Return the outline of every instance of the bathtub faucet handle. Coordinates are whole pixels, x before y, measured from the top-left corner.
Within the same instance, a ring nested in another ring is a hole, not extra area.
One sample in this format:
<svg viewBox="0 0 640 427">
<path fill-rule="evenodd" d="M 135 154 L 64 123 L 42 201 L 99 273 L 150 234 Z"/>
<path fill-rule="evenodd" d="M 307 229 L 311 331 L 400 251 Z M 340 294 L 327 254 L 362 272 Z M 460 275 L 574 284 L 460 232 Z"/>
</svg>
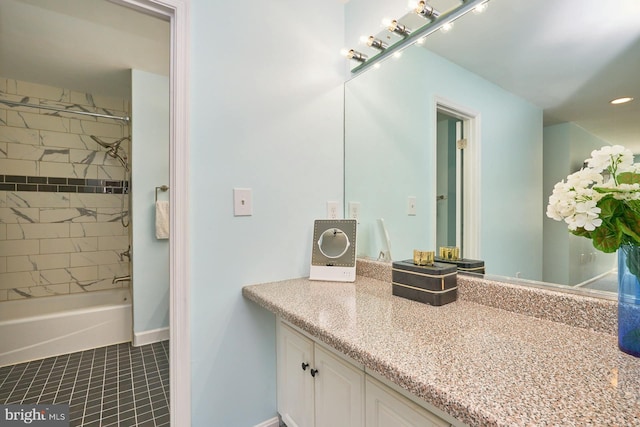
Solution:
<svg viewBox="0 0 640 427">
<path fill-rule="evenodd" d="M 131 245 L 129 245 L 127 250 L 119 254 L 120 258 L 120 261 L 123 261 L 123 257 L 127 257 L 130 263 L 131 259 Z"/>
</svg>

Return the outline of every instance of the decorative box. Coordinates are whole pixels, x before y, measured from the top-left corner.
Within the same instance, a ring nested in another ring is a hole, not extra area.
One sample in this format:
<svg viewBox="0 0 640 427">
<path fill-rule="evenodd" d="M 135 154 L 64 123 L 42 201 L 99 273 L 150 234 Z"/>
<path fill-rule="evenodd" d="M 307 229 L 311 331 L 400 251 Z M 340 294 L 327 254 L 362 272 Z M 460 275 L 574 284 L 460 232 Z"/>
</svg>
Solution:
<svg viewBox="0 0 640 427">
<path fill-rule="evenodd" d="M 441 263 L 453 264 L 456 265 L 459 272 L 464 272 L 480 274 L 485 274 L 485 264 L 483 260 L 462 259 L 452 260 L 436 257 L 434 261 Z"/>
<path fill-rule="evenodd" d="M 393 295 L 436 306 L 440 306 L 457 300 L 457 269 L 455 265 L 449 264 L 439 263 L 429 266 L 419 266 L 414 264 L 412 260 L 406 260 L 404 261 L 397 261 L 392 263 L 392 291 Z"/>
</svg>

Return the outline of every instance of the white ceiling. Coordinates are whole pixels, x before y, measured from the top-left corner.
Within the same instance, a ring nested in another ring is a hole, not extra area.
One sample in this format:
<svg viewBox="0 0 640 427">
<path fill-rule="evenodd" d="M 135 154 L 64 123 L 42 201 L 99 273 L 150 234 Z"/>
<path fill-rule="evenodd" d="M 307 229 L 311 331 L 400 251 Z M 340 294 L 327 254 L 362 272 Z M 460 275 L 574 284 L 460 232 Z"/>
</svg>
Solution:
<svg viewBox="0 0 640 427">
<path fill-rule="evenodd" d="M 469 14 L 459 21 L 452 32 L 431 35 L 424 46 L 545 109 L 545 123 L 572 121 L 608 141 L 625 145 L 640 153 L 640 23 L 640 0 L 491 0 L 487 11 L 480 15 Z M 104 0 L 1 0 L 0 5 L 0 76 L 62 87 L 82 91 L 129 98 L 130 94 L 129 68 L 135 68 L 168 76 L 170 32 L 168 23 Z M 637 99 L 629 105 L 611 106 L 608 101 L 619 96 L 632 96 Z M 436 7 L 453 0 L 432 0 Z"/>
<path fill-rule="evenodd" d="M 132 10 L 104 0 L 0 0 L 0 76 L 97 94 L 114 96 L 128 99 L 130 95 L 130 77 L 129 70 L 133 68 L 163 75 L 169 75 L 170 43 L 170 27 L 168 22 Z"/>
<path fill-rule="evenodd" d="M 640 0 L 492 0 L 483 14 L 468 14 L 459 21 L 449 33 L 436 33 L 427 40 L 425 47 L 476 73 L 544 109 L 545 124 L 571 121 L 612 143 L 620 143 L 640 154 Z M 608 101 L 621 96 L 635 97 L 635 101 L 629 104 L 613 106 Z"/>
</svg>

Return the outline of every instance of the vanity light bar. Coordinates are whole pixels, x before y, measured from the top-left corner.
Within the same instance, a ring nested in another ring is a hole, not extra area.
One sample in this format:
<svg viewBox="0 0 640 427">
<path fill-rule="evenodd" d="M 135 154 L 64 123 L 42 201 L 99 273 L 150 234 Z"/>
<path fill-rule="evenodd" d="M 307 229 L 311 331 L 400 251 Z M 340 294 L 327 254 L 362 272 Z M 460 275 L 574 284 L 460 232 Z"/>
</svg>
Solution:
<svg viewBox="0 0 640 427">
<path fill-rule="evenodd" d="M 490 0 L 465 0 L 461 5 L 445 13 L 440 14 L 432 8 L 433 20 L 429 20 L 425 25 L 415 30 L 402 34 L 404 38 L 391 45 L 370 58 L 363 55 L 366 59 L 362 60 L 354 57 L 350 59 L 359 60 L 360 64 L 351 70 L 352 75 L 359 73 L 376 64 L 390 57 L 396 53 L 415 43 L 419 40 L 437 31 L 446 24 L 450 24 L 457 19 L 465 15 L 480 5 L 488 2 Z M 417 12 L 417 8 L 409 13 Z M 390 31 L 398 32 L 390 29 Z M 434 15 L 438 13 L 437 17 Z"/>
</svg>

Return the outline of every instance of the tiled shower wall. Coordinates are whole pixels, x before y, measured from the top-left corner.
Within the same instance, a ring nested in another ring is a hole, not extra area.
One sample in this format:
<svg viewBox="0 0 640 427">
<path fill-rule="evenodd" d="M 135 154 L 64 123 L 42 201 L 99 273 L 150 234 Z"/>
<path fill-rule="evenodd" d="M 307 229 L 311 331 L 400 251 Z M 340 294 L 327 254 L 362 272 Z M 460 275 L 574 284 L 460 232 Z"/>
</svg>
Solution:
<svg viewBox="0 0 640 427">
<path fill-rule="evenodd" d="M 108 142 L 130 135 L 129 125 L 121 121 L 24 107 L 10 106 L 2 102 L 6 100 L 121 116 L 129 115 L 129 100 L 104 97 L 0 77 L 0 301 L 15 299 L 100 290 L 131 285 L 128 281 L 112 284 L 113 278 L 130 274 L 128 258 L 120 254 L 128 249 L 130 228 L 122 226 L 121 215 L 128 222 L 128 196 L 121 194 L 127 192 L 128 182 L 124 169 L 118 160 L 109 156 L 89 135 L 94 135 Z M 129 153 L 129 141 L 124 141 L 121 153 Z"/>
</svg>

